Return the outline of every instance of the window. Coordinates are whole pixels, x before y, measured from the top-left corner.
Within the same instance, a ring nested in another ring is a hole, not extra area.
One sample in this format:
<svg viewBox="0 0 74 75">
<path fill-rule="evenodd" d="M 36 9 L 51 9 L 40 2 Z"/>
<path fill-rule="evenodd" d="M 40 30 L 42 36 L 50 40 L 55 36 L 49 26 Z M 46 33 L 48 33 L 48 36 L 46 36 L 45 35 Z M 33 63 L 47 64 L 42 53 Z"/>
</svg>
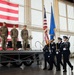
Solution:
<svg viewBox="0 0 74 75">
<path fill-rule="evenodd" d="M 66 4 L 59 2 L 59 15 L 64 16 L 66 16 Z"/>
<path fill-rule="evenodd" d="M 74 20 L 70 19 L 68 19 L 68 29 L 70 32 L 74 32 Z"/>
<path fill-rule="evenodd" d="M 18 1 L 14 0 L 8 0 L 11 2 L 17 4 L 19 4 L 19 16 L 18 14 L 19 18 L 19 24 L 22 25 L 24 24 L 25 20 L 24 16 L 25 18 L 24 14 L 25 16 L 24 8 L 25 0 L 16 0 Z"/>
<path fill-rule="evenodd" d="M 32 26 L 42 27 L 42 12 L 34 10 L 31 10 L 31 20 L 32 24 L 31 22 Z"/>
<path fill-rule="evenodd" d="M 46 9 L 46 12 L 51 12 L 51 2 L 53 7 L 53 0 L 44 0 L 44 4 Z"/>
<path fill-rule="evenodd" d="M 24 14 L 24 7 L 20 6 L 19 7 L 19 24 L 24 24 L 24 20 L 25 22 L 24 17 L 25 17 Z"/>
<path fill-rule="evenodd" d="M 39 50 L 42 49 L 42 45 L 40 43 L 42 43 L 43 42 L 43 33 L 42 32 L 34 32 L 34 31 L 32 31 L 32 37 L 34 38 L 32 39 L 32 49 L 34 50 L 35 49 L 35 50 Z M 39 42 L 36 41 L 39 41 Z M 39 43 L 39 42 L 41 42 Z M 37 42 L 37 43 L 36 42 Z"/>
<path fill-rule="evenodd" d="M 42 0 L 31 0 L 31 8 L 33 8 L 37 9 L 42 10 Z"/>
<path fill-rule="evenodd" d="M 14 0 L 10 0 L 10 2 L 16 3 L 20 5 L 23 5 L 24 7 L 24 1 L 26 0 L 16 0 L 18 1 Z"/>
<path fill-rule="evenodd" d="M 72 54 L 74 51 L 74 36 L 70 36 L 70 40 L 69 38 L 70 44 L 70 50 Z"/>
<path fill-rule="evenodd" d="M 68 17 L 69 18 L 73 18 L 74 20 L 74 7 L 69 5 L 67 5 Z"/>
<path fill-rule="evenodd" d="M 59 23 L 60 21 L 60 30 L 65 31 L 67 31 L 67 25 L 66 18 L 62 17 L 58 18 L 60 19 Z"/>
</svg>

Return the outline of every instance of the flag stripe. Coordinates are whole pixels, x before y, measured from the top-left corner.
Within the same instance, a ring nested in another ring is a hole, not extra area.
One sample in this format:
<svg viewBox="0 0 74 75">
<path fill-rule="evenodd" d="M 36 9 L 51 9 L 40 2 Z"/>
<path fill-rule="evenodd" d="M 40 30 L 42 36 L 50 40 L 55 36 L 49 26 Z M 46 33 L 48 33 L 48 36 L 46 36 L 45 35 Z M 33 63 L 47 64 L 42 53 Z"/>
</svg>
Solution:
<svg viewBox="0 0 74 75">
<path fill-rule="evenodd" d="M 9 30 L 8 33 L 9 36 L 11 34 Z"/>
<path fill-rule="evenodd" d="M 6 24 L 7 27 L 12 28 L 13 26 L 13 24 Z M 3 26 L 2 22 L 1 24 L 0 22 L 0 26 Z M 16 28 L 18 28 L 18 24 L 16 24 Z"/>
<path fill-rule="evenodd" d="M 4 22 L 12 24 L 15 23 L 13 24 L 18 24 L 19 22 L 18 21 L 8 20 L 4 19 L 0 19 L 0 22 Z"/>
<path fill-rule="evenodd" d="M 13 17 L 13 16 L 18 18 L 18 14 L 16 14 L 8 12 L 0 11 L 0 14 L 4 14 L 5 16 L 9 15 Z"/>
<path fill-rule="evenodd" d="M 43 29 L 46 30 L 48 28 L 47 23 L 46 15 L 46 11 L 44 7 L 44 16 L 43 25 Z"/>
<path fill-rule="evenodd" d="M 18 10 L 19 5 L 18 7 L 15 7 L 3 4 L 0 3 L 0 7 L 7 8 L 9 8 L 10 10 L 10 8 L 14 10 Z"/>
<path fill-rule="evenodd" d="M 46 24 L 47 25 L 46 21 L 44 24 L 45 25 Z"/>
<path fill-rule="evenodd" d="M 13 25 L 16 24 L 17 29 L 19 25 L 18 26 L 19 21 L 18 23 L 19 19 L 18 16 L 19 18 L 19 5 L 17 4 L 12 3 L 4 0 L 0 0 L 0 26 L 3 26 L 3 22 L 6 22 L 6 26 L 8 27 L 8 34 L 7 41 L 11 41 L 11 37 L 10 32 L 13 27 Z M 1 24 L 1 22 L 2 22 L 2 23 Z M 13 24 L 13 23 L 14 23 L 15 24 Z M 18 31 L 19 31 L 19 30 L 18 29 Z"/>
<path fill-rule="evenodd" d="M 18 14 L 18 10 L 15 10 L 7 8 L 0 7 L 0 11 L 8 12 Z"/>
<path fill-rule="evenodd" d="M 15 7 L 18 7 L 18 4 L 14 4 L 6 1 L 0 0 L 0 3 L 4 4 Z"/>
<path fill-rule="evenodd" d="M 0 18 L 8 20 L 11 20 L 18 21 L 18 18 L 16 17 L 7 16 L 3 15 L 0 14 Z"/>
<path fill-rule="evenodd" d="M 44 21 L 45 22 L 47 22 L 46 18 Z"/>
<path fill-rule="evenodd" d="M 17 4 L 11 3 L 7 1 L 0 0 L 0 22 L 2 22 L 13 23 L 17 24 L 19 19 L 18 20 L 19 14 L 18 16 L 19 12 L 18 9 L 19 11 L 19 5 Z"/>
</svg>

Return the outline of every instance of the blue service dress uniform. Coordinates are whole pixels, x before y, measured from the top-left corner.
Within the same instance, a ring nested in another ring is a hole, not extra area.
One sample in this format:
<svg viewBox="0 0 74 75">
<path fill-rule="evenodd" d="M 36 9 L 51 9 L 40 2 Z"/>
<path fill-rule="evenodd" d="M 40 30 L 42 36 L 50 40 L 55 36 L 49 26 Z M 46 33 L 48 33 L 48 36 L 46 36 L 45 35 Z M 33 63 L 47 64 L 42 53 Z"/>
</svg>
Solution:
<svg viewBox="0 0 74 75">
<path fill-rule="evenodd" d="M 57 49 L 56 50 L 56 55 L 57 67 L 57 71 L 60 71 L 60 63 L 63 67 L 62 59 L 62 55 L 63 47 L 63 43 L 62 42 L 58 42 L 56 45 Z"/>
<path fill-rule="evenodd" d="M 69 50 L 70 46 L 70 42 L 63 42 L 63 58 L 64 68 L 64 72 L 66 72 L 66 64 L 68 64 L 71 68 L 72 71 L 73 69 L 73 67 L 69 60 L 70 52 L 70 48 Z"/>
<path fill-rule="evenodd" d="M 56 51 L 56 46 L 55 42 L 51 42 L 53 43 L 50 43 L 50 62 L 51 60 L 50 65 L 51 63 L 49 71 L 50 70 L 54 69 L 53 68 L 53 63 L 56 67 L 55 59 Z"/>
<path fill-rule="evenodd" d="M 47 62 L 50 66 L 50 54 L 49 49 L 49 45 L 45 45 L 43 49 L 44 55 L 44 69 L 43 70 L 47 69 Z"/>
</svg>

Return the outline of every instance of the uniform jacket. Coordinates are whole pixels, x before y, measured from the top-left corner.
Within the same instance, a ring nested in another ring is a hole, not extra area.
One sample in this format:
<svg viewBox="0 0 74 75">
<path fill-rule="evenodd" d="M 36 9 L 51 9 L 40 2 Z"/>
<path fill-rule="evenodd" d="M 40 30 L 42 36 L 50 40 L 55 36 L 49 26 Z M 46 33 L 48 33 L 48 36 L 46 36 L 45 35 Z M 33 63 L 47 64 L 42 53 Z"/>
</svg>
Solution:
<svg viewBox="0 0 74 75">
<path fill-rule="evenodd" d="M 55 54 L 56 52 L 56 46 L 55 42 L 51 43 L 50 44 L 50 49 L 52 54 Z"/>
<path fill-rule="evenodd" d="M 47 59 L 50 55 L 49 48 L 49 46 L 47 45 L 45 45 L 43 49 L 44 55 Z"/>
<path fill-rule="evenodd" d="M 62 53 L 63 49 L 63 43 L 61 42 L 56 44 L 56 50 L 57 48 L 56 52 L 57 51 L 61 53 Z"/>
<path fill-rule="evenodd" d="M 1 29 L 1 37 L 7 37 L 8 35 L 8 28 L 6 26 L 2 26 Z"/>
<path fill-rule="evenodd" d="M 16 29 L 12 29 L 11 32 L 11 37 L 13 38 L 17 38 L 18 36 L 18 30 Z"/>
<path fill-rule="evenodd" d="M 28 39 L 28 30 L 23 29 L 21 32 L 21 35 L 22 39 L 26 39 L 24 40 Z"/>
<path fill-rule="evenodd" d="M 70 42 L 63 42 L 63 54 L 70 54 Z"/>
</svg>

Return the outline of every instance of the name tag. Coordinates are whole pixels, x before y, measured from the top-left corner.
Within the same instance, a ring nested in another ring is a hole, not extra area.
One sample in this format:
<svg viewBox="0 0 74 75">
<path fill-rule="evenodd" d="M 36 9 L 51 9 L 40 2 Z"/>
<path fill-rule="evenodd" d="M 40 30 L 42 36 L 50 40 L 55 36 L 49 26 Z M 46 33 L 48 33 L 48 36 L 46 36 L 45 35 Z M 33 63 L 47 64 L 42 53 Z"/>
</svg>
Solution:
<svg viewBox="0 0 74 75">
<path fill-rule="evenodd" d="M 63 48 L 63 50 L 66 50 L 66 48 Z"/>
<path fill-rule="evenodd" d="M 49 55 L 48 58 L 50 57 Z"/>
<path fill-rule="evenodd" d="M 51 53 L 51 49 L 49 52 Z"/>
<path fill-rule="evenodd" d="M 58 52 L 55 53 L 58 54 Z"/>
<path fill-rule="evenodd" d="M 54 48 L 54 46 L 51 47 Z"/>
</svg>

